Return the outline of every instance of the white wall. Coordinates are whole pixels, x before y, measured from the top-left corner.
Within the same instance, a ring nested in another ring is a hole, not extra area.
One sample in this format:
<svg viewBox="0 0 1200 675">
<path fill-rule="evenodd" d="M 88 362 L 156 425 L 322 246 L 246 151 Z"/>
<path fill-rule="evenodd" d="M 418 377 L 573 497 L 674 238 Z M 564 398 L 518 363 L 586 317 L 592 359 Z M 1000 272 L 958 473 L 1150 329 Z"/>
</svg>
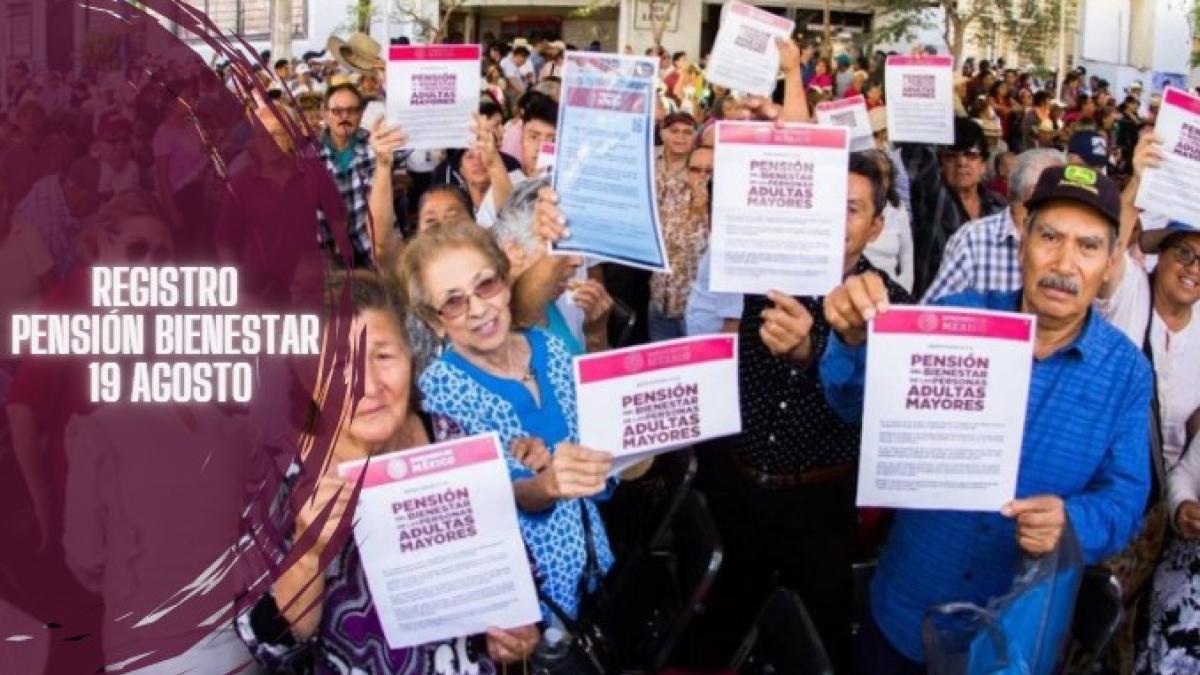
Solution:
<svg viewBox="0 0 1200 675">
<path fill-rule="evenodd" d="M 693 60 L 699 59 L 701 27 L 704 13 L 702 0 L 678 0 L 678 16 L 677 30 L 663 32 L 662 45 L 669 52 L 686 51 Z M 640 55 L 654 44 L 652 31 L 634 29 L 637 0 L 621 0 L 618 31 L 619 50 L 628 44 L 632 46 L 635 54 Z"/>
<path fill-rule="evenodd" d="M 1110 81 L 1115 96 L 1122 97 L 1124 88 L 1136 80 L 1141 80 L 1149 92 L 1152 88 L 1156 72 L 1189 75 L 1189 83 L 1194 86 L 1199 80 L 1200 70 L 1192 70 L 1189 63 L 1192 43 L 1186 3 L 1179 0 L 1086 0 L 1083 12 L 1080 46 L 1077 62 L 1090 72 Z"/>
<path fill-rule="evenodd" d="M 1076 60 L 1096 61 L 1116 64 L 1126 62 L 1128 58 L 1131 14 L 1131 0 L 1087 0 L 1081 9 L 1080 38 L 1077 42 L 1079 52 L 1076 56 Z"/>
<path fill-rule="evenodd" d="M 341 29 L 350 27 L 351 19 L 349 9 L 353 0 L 292 0 L 293 3 L 308 1 L 308 28 L 306 38 L 293 41 L 293 56 L 298 57 L 307 51 L 319 51 L 324 49 L 329 37 L 335 33 L 345 37 L 350 31 Z M 388 44 L 382 22 L 378 21 L 372 28 L 371 34 L 382 44 Z M 270 48 L 270 36 L 260 40 L 247 41 L 257 52 Z M 194 48 L 207 61 L 212 57 L 212 49 L 203 43 L 195 43 Z"/>
</svg>

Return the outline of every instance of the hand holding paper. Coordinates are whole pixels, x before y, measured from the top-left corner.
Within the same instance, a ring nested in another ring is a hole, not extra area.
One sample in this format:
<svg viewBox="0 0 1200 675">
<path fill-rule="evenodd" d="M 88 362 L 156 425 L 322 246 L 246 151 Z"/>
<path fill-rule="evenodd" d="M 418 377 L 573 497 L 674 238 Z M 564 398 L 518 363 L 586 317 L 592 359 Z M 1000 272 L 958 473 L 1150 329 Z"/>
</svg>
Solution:
<svg viewBox="0 0 1200 675">
<path fill-rule="evenodd" d="M 472 112 L 472 130 L 475 136 L 470 149 L 476 152 L 482 160 L 484 165 L 489 171 L 496 167 L 501 162 L 495 136 L 489 127 L 487 121 L 476 112 Z"/>
<path fill-rule="evenodd" d="M 486 639 L 489 657 L 494 661 L 506 664 L 512 663 L 523 662 L 531 656 L 534 649 L 540 640 L 540 632 L 535 624 L 508 630 L 491 627 L 487 630 Z"/>
<path fill-rule="evenodd" d="M 786 75 L 790 75 L 800 70 L 802 61 L 800 49 L 794 40 L 782 37 L 776 37 L 776 45 L 779 51 L 779 62 L 781 72 Z"/>
<path fill-rule="evenodd" d="M 517 501 L 525 511 L 539 511 L 548 508 L 556 501 L 594 496 L 604 490 L 608 474 L 612 465 L 612 457 L 609 453 L 593 450 L 575 444 L 563 442 L 558 445 L 549 464 L 533 478 L 518 482 Z"/>
<path fill-rule="evenodd" d="M 391 163 L 394 153 L 404 148 L 408 141 L 408 137 L 400 126 L 387 124 L 380 117 L 370 126 L 370 145 L 377 158 L 377 162 L 387 165 Z"/>
<path fill-rule="evenodd" d="M 321 528 L 316 540 L 309 550 L 310 555 L 319 556 L 324 550 L 339 525 L 345 517 L 350 507 L 350 499 L 355 486 L 338 477 L 326 475 L 318 479 L 314 498 L 305 500 L 297 515 L 295 537 L 297 541 L 301 540 L 311 527 L 319 523 Z"/>
<path fill-rule="evenodd" d="M 570 237 L 570 233 L 566 226 L 566 219 L 559 207 L 559 197 L 552 187 L 547 186 L 540 189 L 534 215 L 534 228 L 537 236 L 551 243 Z"/>
<path fill-rule="evenodd" d="M 833 330 L 838 333 L 846 344 L 854 346 L 865 343 L 868 322 L 880 314 L 887 311 L 889 306 L 887 290 L 882 279 L 874 271 L 860 275 L 852 276 L 846 279 L 844 283 L 826 295 L 824 302 L 824 313 Z"/>
<path fill-rule="evenodd" d="M 1013 500 L 1002 508 L 1002 515 L 1017 519 L 1017 528 L 1016 535 L 1019 546 L 1027 553 L 1035 556 L 1047 554 L 1054 550 L 1061 536 L 1065 523 L 1065 507 L 1061 498 L 1051 495 L 1043 495 L 1029 498 Z"/>
<path fill-rule="evenodd" d="M 1147 168 L 1160 168 L 1165 159 L 1161 136 L 1151 132 L 1142 135 L 1135 149 L 1132 161 L 1135 176 L 1141 178 Z"/>
</svg>

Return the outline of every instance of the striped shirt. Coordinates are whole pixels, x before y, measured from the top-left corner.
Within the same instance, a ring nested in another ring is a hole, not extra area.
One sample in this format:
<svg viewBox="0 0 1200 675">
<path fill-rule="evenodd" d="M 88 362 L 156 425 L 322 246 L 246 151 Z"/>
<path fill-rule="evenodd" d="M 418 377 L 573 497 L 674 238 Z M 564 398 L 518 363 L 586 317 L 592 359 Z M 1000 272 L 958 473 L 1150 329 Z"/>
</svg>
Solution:
<svg viewBox="0 0 1200 675">
<path fill-rule="evenodd" d="M 373 256 L 369 201 L 376 164 L 376 155 L 369 141 L 370 132 L 360 128 L 351 139 L 351 157 L 343 163 L 339 163 L 339 153 L 332 145 L 328 131 L 324 132 L 319 143 L 318 156 L 325 164 L 332 177 L 345 204 L 347 233 L 353 256 L 353 263 L 357 268 L 370 266 Z M 336 239 L 330 229 L 326 213 L 318 211 L 318 243 L 324 247 L 333 248 Z M 412 151 L 404 150 L 394 153 L 394 166 L 398 166 L 405 162 Z"/>
<path fill-rule="evenodd" d="M 1139 529 L 1150 482 L 1149 461 L 1151 370 L 1145 358 L 1135 346 L 1096 311 L 1091 309 L 1079 335 L 1068 345 L 1049 356 L 1033 362 L 1016 492 L 1018 499 L 1047 494 L 1061 497 L 1087 564 L 1092 564 L 1122 549 Z M 894 647 L 912 660 L 923 661 L 922 618 L 927 609 L 938 604 L 963 601 L 981 605 L 1009 590 L 1020 560 L 1013 521 L 996 512 L 898 510 L 870 590 L 871 609 L 878 626 Z M 833 335 L 819 367 L 828 404 L 846 421 L 857 423 L 862 419 L 866 346 L 850 347 Z M 935 304 L 1012 311 L 1019 307 L 1020 291 L 1005 293 L 963 293 L 943 298 Z"/>
<path fill-rule="evenodd" d="M 1018 254 L 1020 240 L 1016 233 L 1011 208 L 1006 208 L 999 212 L 967 223 L 949 239 L 936 277 L 924 295 L 923 302 L 928 303 L 949 295 L 970 290 L 981 292 L 996 291 L 1009 292 L 1021 287 L 1021 276 Z"/>
</svg>

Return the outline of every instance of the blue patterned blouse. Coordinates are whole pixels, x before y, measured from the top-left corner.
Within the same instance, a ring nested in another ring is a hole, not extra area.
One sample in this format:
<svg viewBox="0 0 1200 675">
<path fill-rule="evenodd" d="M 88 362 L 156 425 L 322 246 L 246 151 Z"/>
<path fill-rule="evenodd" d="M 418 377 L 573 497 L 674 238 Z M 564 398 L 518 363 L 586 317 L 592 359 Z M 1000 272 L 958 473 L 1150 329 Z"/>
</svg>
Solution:
<svg viewBox="0 0 1200 675">
<path fill-rule="evenodd" d="M 522 333 L 530 343 L 532 367 L 542 399 L 540 404 L 521 382 L 490 375 L 449 348 L 418 378 L 424 410 L 435 417 L 435 434 L 440 441 L 458 434 L 473 435 L 493 431 L 500 435 L 511 479 L 529 478 L 534 474 L 514 459 L 507 449 L 513 440 L 525 437 L 539 437 L 552 452 L 559 441 L 578 442 L 577 414 L 571 356 L 563 340 L 537 328 Z M 579 584 L 585 569 L 587 553 L 581 509 L 586 509 L 592 526 L 593 544 L 601 571 L 608 572 L 614 561 L 601 518 L 593 499 L 558 501 L 553 507 L 541 512 L 518 511 L 521 531 L 536 567 L 542 590 L 571 617 L 578 616 Z M 543 615 L 549 620 L 549 611 L 543 606 Z"/>
</svg>

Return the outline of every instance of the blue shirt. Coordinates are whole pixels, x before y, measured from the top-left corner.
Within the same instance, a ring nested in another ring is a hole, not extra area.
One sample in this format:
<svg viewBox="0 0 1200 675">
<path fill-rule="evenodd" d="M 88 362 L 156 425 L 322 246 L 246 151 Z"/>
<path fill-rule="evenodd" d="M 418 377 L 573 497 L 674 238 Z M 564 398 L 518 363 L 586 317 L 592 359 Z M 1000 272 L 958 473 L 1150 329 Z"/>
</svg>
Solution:
<svg viewBox="0 0 1200 675">
<path fill-rule="evenodd" d="M 1062 498 L 1088 564 L 1096 562 L 1122 549 L 1138 530 L 1149 487 L 1149 460 L 1151 371 L 1144 357 L 1126 337 L 1091 309 L 1082 330 L 1072 343 L 1033 364 L 1016 494 L 1018 499 L 1048 493 Z M 924 662 L 921 625 L 925 609 L 942 602 L 967 601 L 982 605 L 1009 589 L 1020 558 L 1013 521 L 997 513 L 948 511 L 899 510 L 871 586 L 870 601 L 875 620 L 890 642 L 910 659 Z M 837 335 L 830 339 L 820 365 L 825 394 L 830 406 L 846 421 L 861 421 L 866 347 L 848 347 Z M 952 294 L 933 304 L 1014 311 L 1019 308 L 1020 291 Z"/>
<path fill-rule="evenodd" d="M 585 355 L 586 351 L 572 332 L 557 303 L 552 301 L 547 306 L 545 311 L 547 323 L 545 330 L 551 334 L 562 339 L 572 357 Z"/>
<path fill-rule="evenodd" d="M 529 342 L 532 366 L 541 398 L 539 402 L 521 382 L 492 376 L 449 348 L 423 372 L 418 381 L 423 409 L 434 417 L 435 429 L 444 429 L 450 422 L 454 431 L 438 432 L 438 441 L 453 435 L 473 435 L 494 431 L 499 435 L 511 479 L 529 478 L 534 474 L 513 457 L 509 449 L 514 440 L 525 437 L 540 437 L 552 454 L 560 441 L 578 442 L 577 407 L 571 356 L 562 340 L 538 328 L 522 333 Z M 587 551 L 582 514 L 587 511 L 592 531 L 592 546 L 602 572 L 612 568 L 613 558 L 604 525 L 595 501 L 607 498 L 615 484 L 610 479 L 609 490 L 591 499 L 560 500 L 548 509 L 538 512 L 518 511 L 518 520 L 523 538 L 532 556 L 542 591 L 570 616 L 577 616 L 580 581 L 586 566 Z M 550 619 L 549 610 L 543 606 L 543 617 Z"/>
</svg>

